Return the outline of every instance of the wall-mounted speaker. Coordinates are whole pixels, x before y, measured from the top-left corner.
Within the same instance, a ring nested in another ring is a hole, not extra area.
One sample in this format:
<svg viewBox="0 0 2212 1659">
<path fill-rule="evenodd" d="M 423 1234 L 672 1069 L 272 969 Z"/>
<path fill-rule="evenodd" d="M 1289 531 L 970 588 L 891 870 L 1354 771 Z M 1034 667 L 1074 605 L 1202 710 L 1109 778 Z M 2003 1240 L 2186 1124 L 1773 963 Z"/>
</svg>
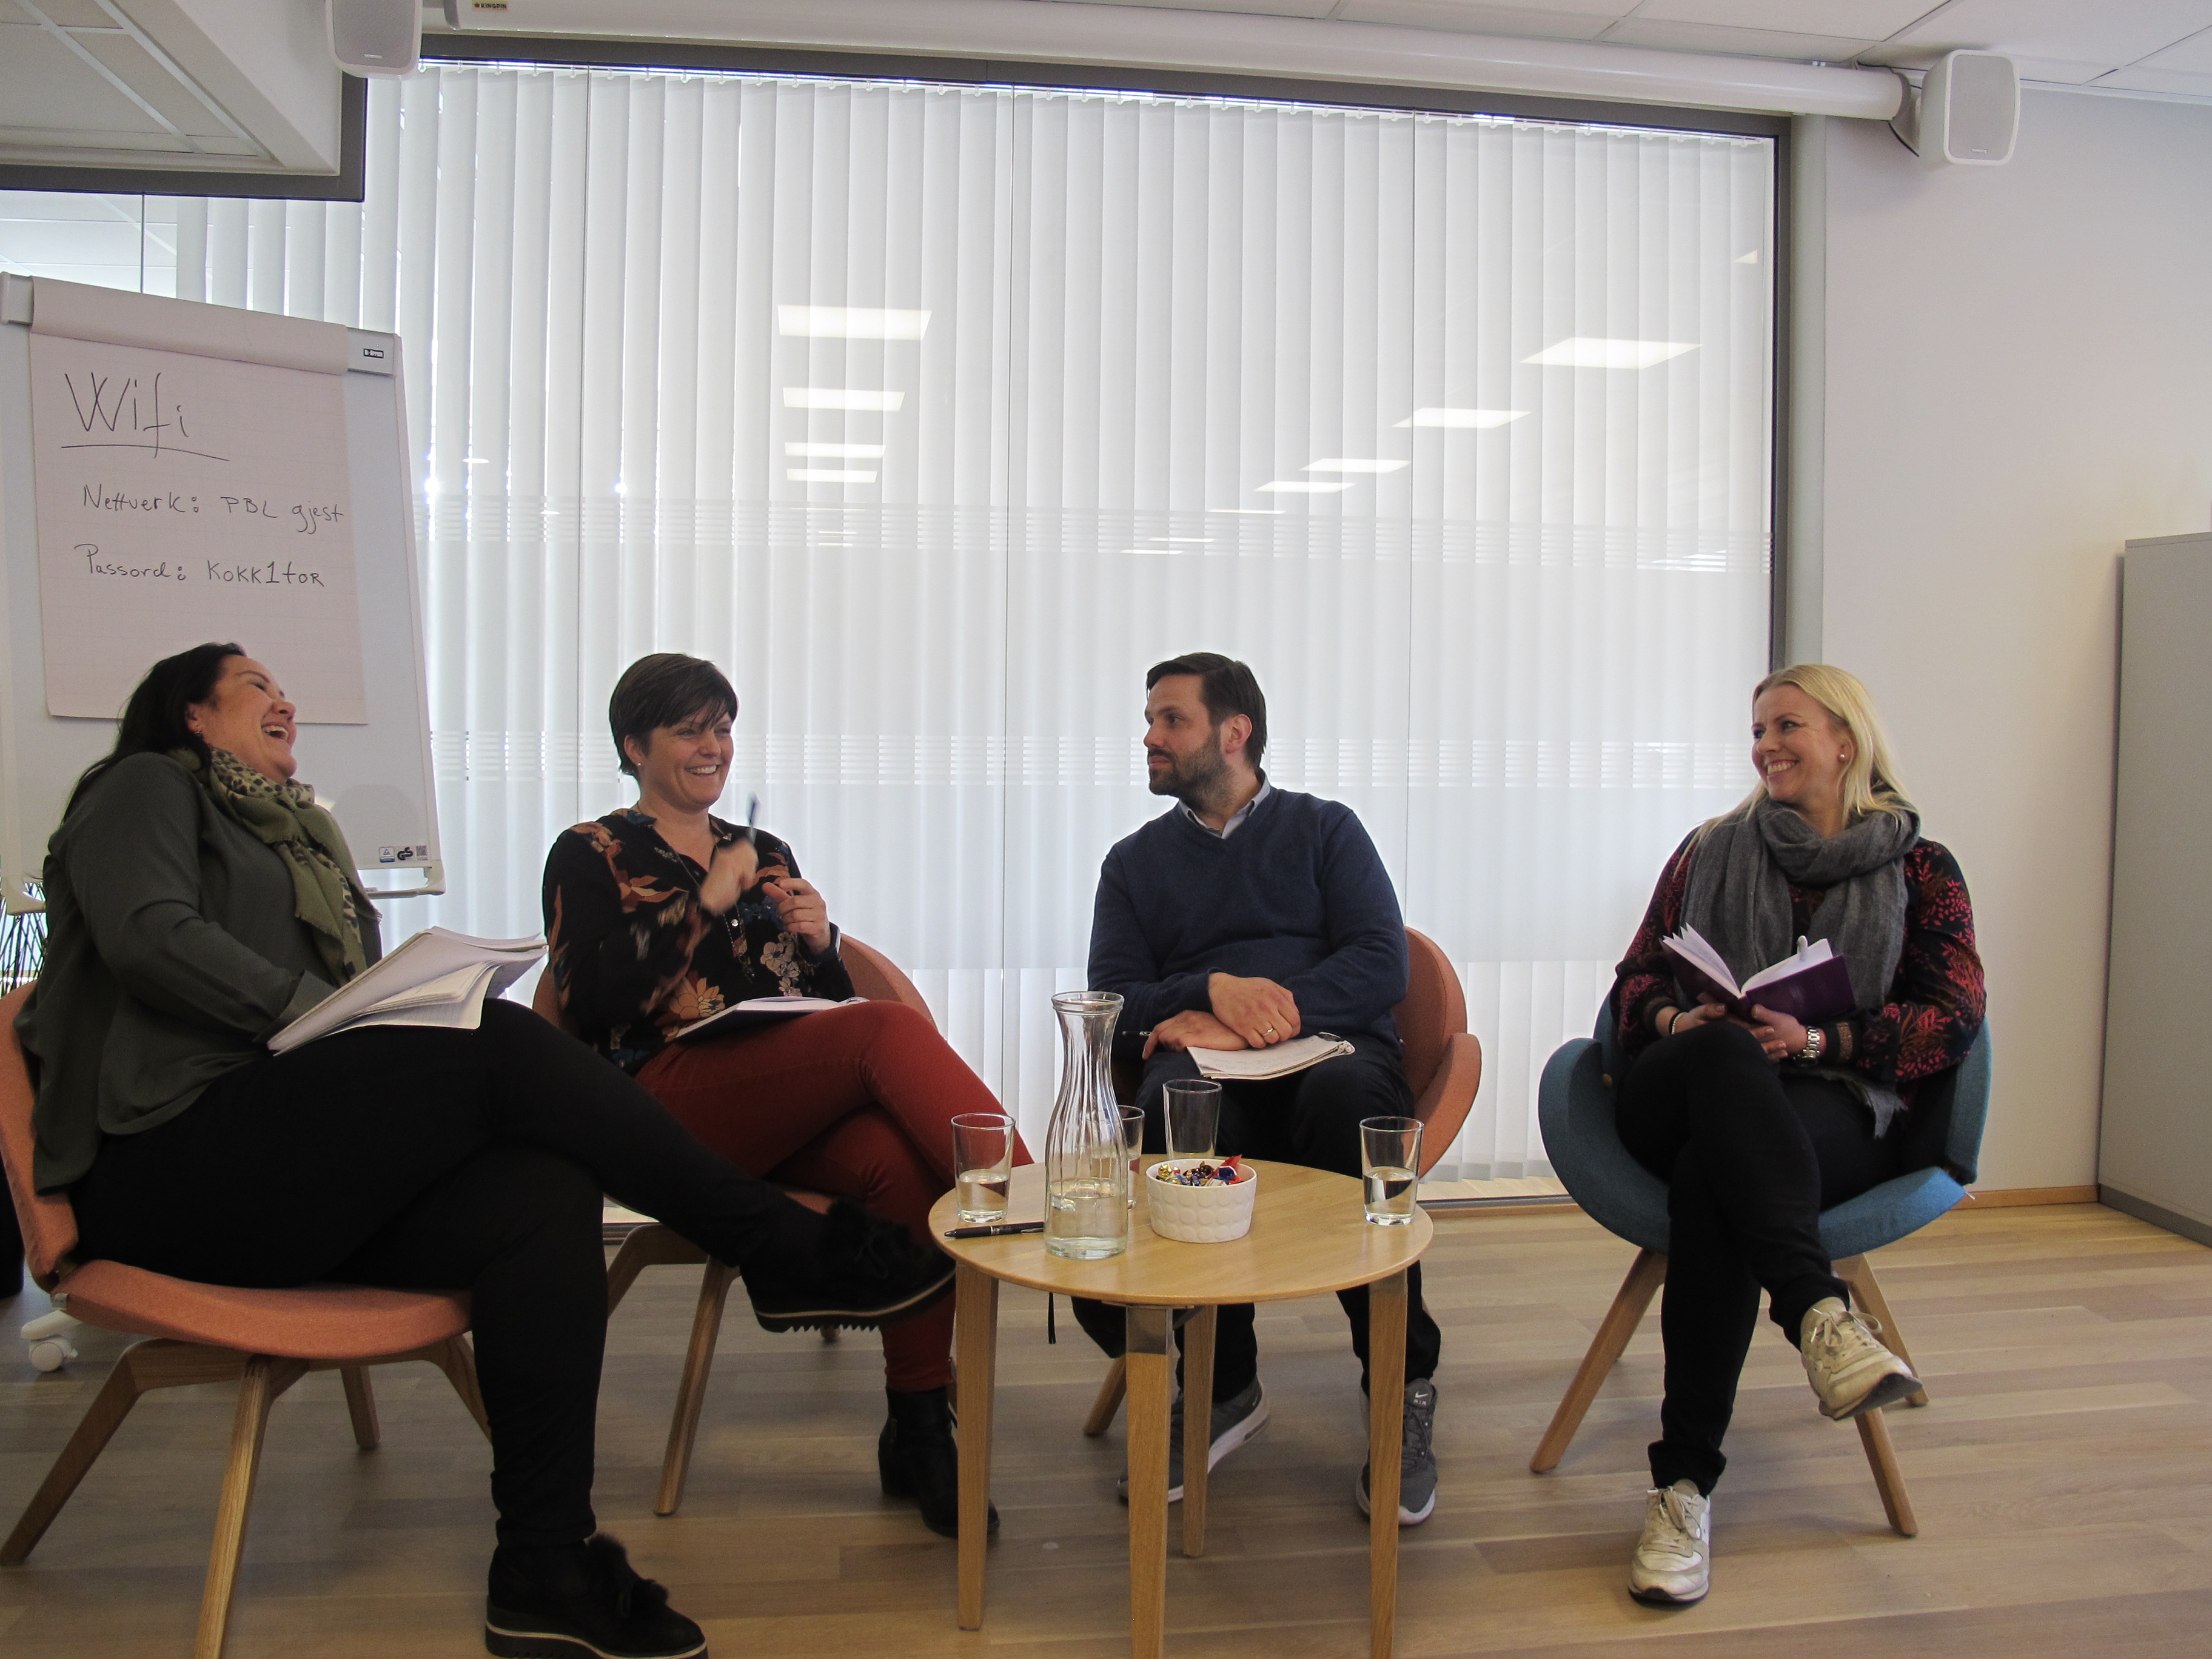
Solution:
<svg viewBox="0 0 2212 1659">
<path fill-rule="evenodd" d="M 414 73 L 419 64 L 421 0 L 325 0 L 328 39 L 333 59 L 347 72 L 363 76 L 398 76 Z"/>
<path fill-rule="evenodd" d="M 2010 58 L 1991 52 L 1960 50 L 1948 53 L 1929 70 L 1917 94 L 1908 87 L 1899 114 L 1890 124 L 1899 137 L 1929 165 L 1999 165 L 2011 159 L 2017 136 L 2021 98 L 2016 67 Z"/>
</svg>

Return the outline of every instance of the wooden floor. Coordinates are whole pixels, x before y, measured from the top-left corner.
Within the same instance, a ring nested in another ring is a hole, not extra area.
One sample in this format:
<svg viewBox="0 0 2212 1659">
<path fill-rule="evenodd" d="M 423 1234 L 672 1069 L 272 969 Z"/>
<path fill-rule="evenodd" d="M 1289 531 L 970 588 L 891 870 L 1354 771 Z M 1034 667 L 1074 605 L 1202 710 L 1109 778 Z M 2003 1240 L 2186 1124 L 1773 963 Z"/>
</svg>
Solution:
<svg viewBox="0 0 2212 1659">
<path fill-rule="evenodd" d="M 1766 1656 L 2205 1656 L 2212 1636 L 2212 1252 L 2107 1210 L 2088 1206 L 1956 1214 L 1875 1259 L 1935 1403 L 1889 1414 L 1923 1528 L 1910 1541 L 1888 1532 L 1852 1431 L 1819 1419 L 1793 1354 L 1768 1326 L 1755 1346 L 1716 1509 L 1716 1592 L 1696 1609 L 1648 1611 L 1624 1595 L 1624 1562 L 1638 1524 L 1658 1379 L 1656 1316 L 1648 1322 L 1558 1473 L 1533 1478 L 1524 1463 L 1632 1253 L 1577 1214 L 1462 1215 L 1439 1224 L 1428 1296 L 1446 1331 L 1437 1443 L 1443 1483 L 1435 1518 L 1406 1536 L 1399 1653 L 1419 1656 L 1518 1652 L 1720 1659 Z M 1012 1653 L 1107 1659 L 1127 1651 L 1123 1513 L 1113 1498 L 1121 1443 L 1077 1432 L 1102 1366 L 1062 1310 L 1060 1345 L 1046 1346 L 1042 1298 L 1008 1290 L 1002 1330 L 996 1497 L 1004 1513 L 983 1632 L 953 1627 L 953 1548 L 877 1492 L 872 1455 L 883 1405 L 874 1342 L 763 1334 L 733 1306 L 684 1514 L 659 1521 L 649 1505 L 696 1275 L 666 1268 L 648 1274 L 614 1322 L 601 1420 L 599 1513 L 724 1655 L 914 1656 Z M 276 1407 L 229 1650 L 234 1659 L 480 1654 L 480 1594 L 489 1535 L 486 1451 L 441 1378 L 420 1366 L 384 1374 L 382 1450 L 355 1453 L 335 1376 L 312 1376 Z M 1364 1534 L 1350 1495 L 1360 1455 L 1355 1370 L 1333 1301 L 1263 1310 L 1261 1336 L 1273 1424 L 1215 1475 L 1210 1556 L 1170 1565 L 1170 1651 L 1218 1659 L 1364 1656 Z M 229 1414 L 227 1393 L 191 1388 L 149 1397 L 27 1565 L 0 1571 L 0 1650 L 13 1659 L 188 1653 Z M 122 1344 L 89 1331 L 67 1372 L 36 1376 L 11 1334 L 43 1301 L 0 1302 L 0 1526 L 9 1525 Z"/>
</svg>

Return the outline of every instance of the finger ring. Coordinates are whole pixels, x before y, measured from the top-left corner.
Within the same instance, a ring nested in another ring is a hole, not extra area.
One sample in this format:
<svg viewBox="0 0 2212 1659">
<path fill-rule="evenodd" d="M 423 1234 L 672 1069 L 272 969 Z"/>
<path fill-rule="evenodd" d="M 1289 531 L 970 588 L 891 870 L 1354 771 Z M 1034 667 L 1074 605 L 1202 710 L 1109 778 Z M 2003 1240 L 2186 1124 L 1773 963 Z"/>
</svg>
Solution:
<svg viewBox="0 0 2212 1659">
<path fill-rule="evenodd" d="M 1271 1036 L 1276 1034 L 1276 1027 L 1270 1026 L 1264 1029 L 1264 1034 Z"/>
</svg>

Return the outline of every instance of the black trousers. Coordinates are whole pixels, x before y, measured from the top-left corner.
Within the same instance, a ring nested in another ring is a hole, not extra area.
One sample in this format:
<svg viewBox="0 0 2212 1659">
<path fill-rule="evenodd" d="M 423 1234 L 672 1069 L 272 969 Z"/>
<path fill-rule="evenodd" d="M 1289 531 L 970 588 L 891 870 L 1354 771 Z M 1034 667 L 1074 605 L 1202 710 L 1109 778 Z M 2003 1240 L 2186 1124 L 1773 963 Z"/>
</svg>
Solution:
<svg viewBox="0 0 2212 1659">
<path fill-rule="evenodd" d="M 1282 1162 L 1358 1176 L 1362 1173 L 1358 1121 L 1366 1117 L 1410 1115 L 1413 1103 L 1396 1042 L 1363 1036 L 1352 1039 L 1356 1050 L 1279 1080 L 1224 1084 L 1217 1152 Z M 1218 1316 L 1212 1397 L 1218 1403 L 1245 1389 L 1258 1374 L 1254 1305 L 1223 1304 Z M 1146 1064 L 1136 1103 L 1146 1112 L 1145 1148 L 1157 1153 L 1165 1151 L 1163 1096 L 1167 1081 L 1199 1076 L 1196 1063 L 1185 1053 L 1160 1049 Z M 1419 1264 L 1410 1269 L 1405 1376 L 1407 1381 L 1432 1377 L 1440 1356 L 1441 1332 L 1423 1303 Z M 1076 1297 L 1071 1304 L 1080 1325 L 1107 1353 L 1119 1357 L 1126 1341 L 1121 1309 Z M 1369 1296 L 1363 1286 L 1337 1293 L 1348 1320 L 1365 1388 L 1369 1358 Z"/>
<path fill-rule="evenodd" d="M 1846 1285 L 1834 1276 L 1818 1236 L 1819 1213 L 1900 1173 L 1898 1137 L 1875 1138 L 1872 1111 L 1837 1082 L 1787 1073 L 1768 1059 L 1744 1029 L 1718 1021 L 1656 1043 L 1632 1065 L 1618 1094 L 1618 1123 L 1622 1141 L 1637 1160 L 1668 1184 L 1670 1245 L 1661 1317 L 1666 1363 L 1661 1438 L 1649 1448 L 1653 1482 L 1662 1488 L 1687 1477 L 1708 1495 L 1727 1465 L 1722 1449 L 1764 1288 L 1774 1318 L 1795 1346 L 1804 1313 L 1825 1297 L 1850 1300 Z"/>
<path fill-rule="evenodd" d="M 225 1075 L 179 1116 L 141 1134 L 108 1137 L 93 1169 L 71 1191 L 85 1254 L 204 1282 L 274 1289 L 323 1280 L 471 1292 L 477 1368 L 493 1437 L 492 1488 L 502 1546 L 545 1548 L 591 1535 L 595 1416 L 607 1311 L 601 1194 L 662 1219 L 722 1260 L 755 1259 L 811 1237 L 813 1216 L 708 1151 L 625 1074 L 526 1008 L 491 1000 L 476 1032 L 383 1026 L 329 1037 Z"/>
</svg>

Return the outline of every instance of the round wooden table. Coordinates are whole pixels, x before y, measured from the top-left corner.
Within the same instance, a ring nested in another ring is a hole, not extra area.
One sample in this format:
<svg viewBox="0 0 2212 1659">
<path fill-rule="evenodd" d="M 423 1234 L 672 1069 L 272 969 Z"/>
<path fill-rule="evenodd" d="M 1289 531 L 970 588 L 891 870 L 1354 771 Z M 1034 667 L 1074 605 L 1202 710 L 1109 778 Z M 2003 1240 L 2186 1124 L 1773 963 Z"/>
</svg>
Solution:
<svg viewBox="0 0 2212 1659">
<path fill-rule="evenodd" d="M 1126 1310 L 1132 1650 L 1134 1659 L 1158 1659 L 1164 1638 L 1169 1449 L 1173 1373 L 1169 1337 L 1173 1310 L 1198 1310 L 1183 1328 L 1185 1388 L 1190 1399 L 1211 1401 L 1214 1327 L 1218 1305 L 1309 1297 L 1370 1285 L 1370 1640 L 1373 1659 L 1390 1655 L 1395 1624 L 1407 1270 L 1428 1248 L 1432 1224 L 1418 1207 L 1410 1225 L 1387 1228 L 1365 1222 L 1359 1180 L 1299 1166 L 1255 1161 L 1261 1182 L 1250 1233 L 1231 1243 L 1175 1243 L 1152 1232 L 1140 1178 L 1129 1249 L 1121 1255 L 1084 1262 L 1048 1255 L 1042 1233 L 963 1241 L 942 1237 L 959 1222 L 955 1195 L 948 1192 L 932 1210 L 929 1226 L 957 1262 L 957 1339 L 960 1475 L 959 1628 L 981 1627 L 999 1282 L 1120 1304 Z M 1209 1443 L 1204 1431 L 1186 1436 L 1183 1553 L 1203 1553 Z M 1013 1170 L 1007 1220 L 1040 1220 L 1044 1212 L 1042 1164 Z"/>
</svg>

